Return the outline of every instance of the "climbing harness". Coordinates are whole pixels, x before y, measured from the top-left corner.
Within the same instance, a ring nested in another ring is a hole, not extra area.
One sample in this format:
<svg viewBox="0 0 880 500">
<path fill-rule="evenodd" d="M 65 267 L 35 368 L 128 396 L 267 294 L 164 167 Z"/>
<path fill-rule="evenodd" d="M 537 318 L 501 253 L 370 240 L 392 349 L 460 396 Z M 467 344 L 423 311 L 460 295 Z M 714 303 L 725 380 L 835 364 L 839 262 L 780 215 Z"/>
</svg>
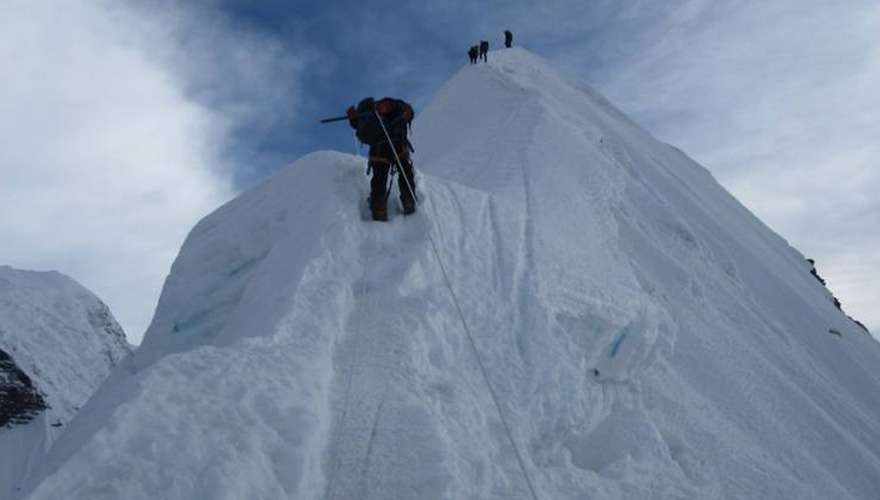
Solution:
<svg viewBox="0 0 880 500">
<path fill-rule="evenodd" d="M 384 121 L 378 111 L 379 110 L 374 109 L 374 113 L 376 116 L 392 152 L 400 174 L 405 181 L 408 190 L 413 199 L 418 203 L 418 197 L 416 193 L 413 189 L 409 178 L 404 169 L 396 148 L 386 127 Z"/>
<path fill-rule="evenodd" d="M 491 383 L 486 369 L 470 328 L 467 323 L 460 304 L 440 255 L 436 242 L 429 230 L 427 236 L 431 244 L 432 250 L 440 268 L 447 288 L 455 305 L 460 320 L 476 359 L 482 375 L 490 394 L 504 429 L 514 451 L 520 468 L 533 500 L 539 500 L 518 446 L 515 440 L 510 426 L 505 416 L 496 393 Z M 418 202 L 418 198 L 406 173 L 403 169 L 403 165 L 399 157 L 384 123 L 378 111 L 374 110 L 386 138 L 392 146 L 391 149 L 396 160 L 399 172 L 406 184 L 407 188 L 415 201 Z"/>
</svg>

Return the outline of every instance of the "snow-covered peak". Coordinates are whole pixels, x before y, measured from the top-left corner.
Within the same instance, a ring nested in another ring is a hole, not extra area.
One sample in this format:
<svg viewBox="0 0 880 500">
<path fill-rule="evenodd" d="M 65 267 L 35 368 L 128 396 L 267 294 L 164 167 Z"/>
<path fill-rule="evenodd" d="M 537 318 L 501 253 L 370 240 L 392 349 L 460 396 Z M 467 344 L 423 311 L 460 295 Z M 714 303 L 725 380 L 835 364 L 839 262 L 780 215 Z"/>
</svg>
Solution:
<svg viewBox="0 0 880 500">
<path fill-rule="evenodd" d="M 10 498 L 31 470 L 41 462 L 51 444 L 78 410 L 95 391 L 111 371 L 130 350 L 123 331 L 113 318 L 107 306 L 90 292 L 71 279 L 59 273 L 26 271 L 0 265 L 0 498 Z"/>
<path fill-rule="evenodd" d="M 193 229 L 175 262 L 142 347 L 80 414 L 53 452 L 50 466 L 30 498 L 322 498 L 326 499 L 447 498 L 547 499 L 604 498 L 871 498 L 880 488 L 880 346 L 838 311 L 802 256 L 737 202 L 705 170 L 677 150 L 650 137 L 591 90 L 567 82 L 533 54 L 515 49 L 489 53 L 490 63 L 463 67 L 416 120 L 413 138 L 421 204 L 415 217 L 393 214 L 390 223 L 366 222 L 360 214 L 367 189 L 363 158 L 332 152 L 312 153 L 204 219 Z"/>
<path fill-rule="evenodd" d="M 45 397 L 55 416 L 66 423 L 96 389 L 115 365 L 131 351 L 123 330 L 117 323 L 106 305 L 92 293 L 68 277 L 54 271 L 40 272 L 19 270 L 6 266 L 0 266 L 0 346 L 33 381 Z"/>
</svg>

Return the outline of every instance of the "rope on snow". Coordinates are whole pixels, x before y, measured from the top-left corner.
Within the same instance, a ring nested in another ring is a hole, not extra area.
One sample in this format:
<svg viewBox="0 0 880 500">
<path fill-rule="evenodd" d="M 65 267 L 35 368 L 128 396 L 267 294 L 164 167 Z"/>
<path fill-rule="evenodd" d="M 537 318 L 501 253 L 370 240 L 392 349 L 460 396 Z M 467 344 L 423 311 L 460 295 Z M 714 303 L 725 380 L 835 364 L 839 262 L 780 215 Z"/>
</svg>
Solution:
<svg viewBox="0 0 880 500">
<path fill-rule="evenodd" d="M 456 307 L 457 312 L 471 347 L 504 429 L 515 453 L 520 468 L 533 500 L 539 500 L 519 448 L 515 440 L 510 426 L 505 416 L 496 393 L 493 387 L 471 331 L 464 316 L 460 303 L 454 291 L 448 274 L 440 256 L 436 242 L 429 231 L 427 235 L 431 244 L 433 253 L 441 270 L 446 286 Z M 398 166 L 399 173 L 405 181 L 407 188 L 415 201 L 419 199 L 414 191 L 389 134 L 381 117 L 377 110 L 374 110 L 380 124 L 393 153 Z"/>
</svg>

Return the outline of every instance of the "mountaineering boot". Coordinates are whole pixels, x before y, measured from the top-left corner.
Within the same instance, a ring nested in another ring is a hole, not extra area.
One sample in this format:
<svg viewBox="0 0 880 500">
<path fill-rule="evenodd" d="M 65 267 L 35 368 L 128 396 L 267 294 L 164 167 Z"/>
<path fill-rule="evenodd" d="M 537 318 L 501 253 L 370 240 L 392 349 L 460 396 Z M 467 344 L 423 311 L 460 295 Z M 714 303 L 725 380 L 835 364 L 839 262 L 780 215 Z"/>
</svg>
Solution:
<svg viewBox="0 0 880 500">
<path fill-rule="evenodd" d="M 381 198 L 371 199 L 370 203 L 372 215 L 373 220 L 378 221 L 386 221 L 388 220 L 385 200 Z"/>
<path fill-rule="evenodd" d="M 409 215 L 415 212 L 416 208 L 414 200 L 410 199 L 402 199 L 403 213 L 405 215 Z"/>
<path fill-rule="evenodd" d="M 400 195 L 400 201 L 403 208 L 403 214 L 408 215 L 414 213 L 416 209 L 415 197 L 412 191 L 416 189 L 415 182 L 414 170 L 412 162 L 408 155 L 408 151 L 405 147 L 401 153 L 402 161 L 402 170 L 398 178 L 398 187 Z"/>
</svg>

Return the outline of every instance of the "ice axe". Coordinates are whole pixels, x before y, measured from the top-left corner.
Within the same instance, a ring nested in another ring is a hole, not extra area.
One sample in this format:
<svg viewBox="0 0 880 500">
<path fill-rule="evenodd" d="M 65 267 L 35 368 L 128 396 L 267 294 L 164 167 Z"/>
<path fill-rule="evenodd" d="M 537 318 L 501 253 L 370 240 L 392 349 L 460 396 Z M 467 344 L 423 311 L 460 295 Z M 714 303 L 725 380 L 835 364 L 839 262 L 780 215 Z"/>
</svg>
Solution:
<svg viewBox="0 0 880 500">
<path fill-rule="evenodd" d="M 322 119 L 319 122 L 323 124 L 347 120 L 349 119 L 348 115 L 344 115 L 342 116 L 334 117 Z M 358 118 L 366 117 L 368 116 L 372 116 L 372 112 L 365 112 L 357 115 Z"/>
<path fill-rule="evenodd" d="M 339 121 L 348 120 L 348 116 L 347 115 L 343 115 L 343 116 L 328 118 L 322 119 L 321 118 L 320 123 L 330 123 Z"/>
<path fill-rule="evenodd" d="M 350 118 L 346 115 L 342 115 L 344 116 L 332 117 L 319 120 L 320 123 L 323 124 L 337 122 L 347 120 Z M 409 139 L 404 137 L 403 139 L 410 151 L 414 153 L 415 149 Z M 357 115 L 358 118 L 373 116 L 375 112 L 365 112 Z M 389 123 L 393 124 L 403 119 L 404 118 L 400 117 Z M 380 115 L 376 112 L 375 116 L 382 120 Z M 383 121 L 383 129 L 385 125 Z"/>
<path fill-rule="evenodd" d="M 322 124 L 335 122 L 347 120 L 349 119 L 348 115 L 342 115 L 344 116 L 332 117 L 319 120 Z M 373 116 L 373 112 L 371 111 L 361 113 L 357 114 L 357 118 L 361 118 Z M 394 123 L 399 120 L 402 118 L 398 118 L 390 123 Z"/>
</svg>

